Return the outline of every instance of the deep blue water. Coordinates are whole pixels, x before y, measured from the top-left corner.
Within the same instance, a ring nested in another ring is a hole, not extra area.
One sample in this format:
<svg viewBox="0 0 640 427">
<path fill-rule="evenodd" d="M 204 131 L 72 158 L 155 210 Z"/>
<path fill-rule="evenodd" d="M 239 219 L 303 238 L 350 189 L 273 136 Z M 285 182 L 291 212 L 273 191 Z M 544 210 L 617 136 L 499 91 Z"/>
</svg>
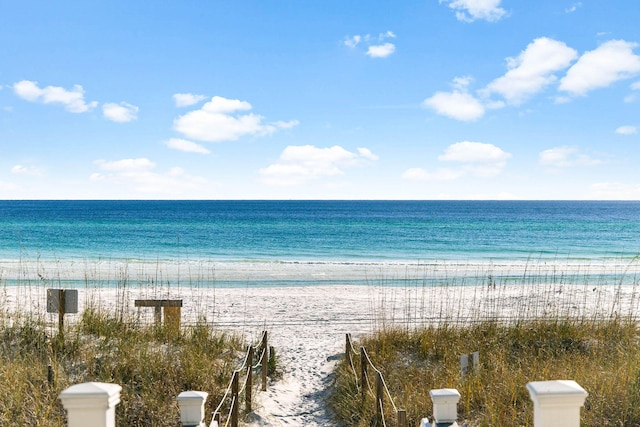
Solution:
<svg viewBox="0 0 640 427">
<path fill-rule="evenodd" d="M 162 259 L 201 259 L 227 261 L 260 260 L 308 261 L 481 260 L 571 259 L 632 258 L 640 253 L 640 202 L 534 201 L 0 201 L 0 259 Z"/>
</svg>

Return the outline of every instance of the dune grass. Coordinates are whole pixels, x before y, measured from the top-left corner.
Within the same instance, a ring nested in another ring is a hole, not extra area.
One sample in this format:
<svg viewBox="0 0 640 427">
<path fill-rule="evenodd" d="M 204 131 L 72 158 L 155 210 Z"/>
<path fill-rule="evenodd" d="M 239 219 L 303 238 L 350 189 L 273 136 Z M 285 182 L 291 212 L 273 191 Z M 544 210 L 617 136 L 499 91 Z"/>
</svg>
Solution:
<svg viewBox="0 0 640 427">
<path fill-rule="evenodd" d="M 0 315 L 0 425 L 42 426 L 49 427 L 66 425 L 64 409 L 57 398 L 64 389 L 74 384 L 91 381 L 115 383 L 122 386 L 121 402 L 116 408 L 116 423 L 125 426 L 179 426 L 179 412 L 175 398 L 180 392 L 188 390 L 208 391 L 207 413 L 211 414 L 224 392 L 237 363 L 244 353 L 243 344 L 238 337 L 213 330 L 209 324 L 198 322 L 177 332 L 164 326 L 139 323 L 132 319 L 107 314 L 88 308 L 83 313 L 80 320 L 66 328 L 63 339 L 41 318 L 34 316 L 12 316 Z"/>
<path fill-rule="evenodd" d="M 525 387 L 528 382 L 555 379 L 573 379 L 588 391 L 589 395 L 582 411 L 582 426 L 640 426 L 640 343 L 636 321 L 617 318 L 597 320 L 558 318 L 523 320 L 510 324 L 487 321 L 469 325 L 442 324 L 414 330 L 388 329 L 363 339 L 359 344 L 365 347 L 383 375 L 397 406 L 407 410 L 408 425 L 418 425 L 421 418 L 428 416 L 431 420 L 432 408 L 429 390 L 441 388 L 456 388 L 462 395 L 458 408 L 460 420 L 471 426 L 533 426 L 533 406 Z M 329 400 L 339 420 L 347 426 L 369 426 L 374 415 L 374 402 L 370 395 L 364 404 L 354 383 L 354 374 L 345 362 L 336 370 L 336 385 Z M 480 351 L 480 368 L 463 377 L 460 372 L 459 355 Z M 388 414 L 389 425 L 396 425 L 392 414 Z"/>
</svg>

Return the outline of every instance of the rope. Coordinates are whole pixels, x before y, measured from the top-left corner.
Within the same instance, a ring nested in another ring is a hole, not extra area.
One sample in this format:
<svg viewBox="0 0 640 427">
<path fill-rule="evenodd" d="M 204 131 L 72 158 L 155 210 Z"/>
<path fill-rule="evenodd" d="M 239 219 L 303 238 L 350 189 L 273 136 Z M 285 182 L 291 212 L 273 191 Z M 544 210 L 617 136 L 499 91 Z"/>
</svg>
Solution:
<svg viewBox="0 0 640 427">
<path fill-rule="evenodd" d="M 267 349 L 263 349 L 259 359 L 261 361 L 264 356 L 265 356 L 265 351 L 266 353 Z M 258 369 L 256 368 L 261 367 L 261 363 L 259 361 L 257 364 L 252 366 L 252 369 Z"/>
</svg>

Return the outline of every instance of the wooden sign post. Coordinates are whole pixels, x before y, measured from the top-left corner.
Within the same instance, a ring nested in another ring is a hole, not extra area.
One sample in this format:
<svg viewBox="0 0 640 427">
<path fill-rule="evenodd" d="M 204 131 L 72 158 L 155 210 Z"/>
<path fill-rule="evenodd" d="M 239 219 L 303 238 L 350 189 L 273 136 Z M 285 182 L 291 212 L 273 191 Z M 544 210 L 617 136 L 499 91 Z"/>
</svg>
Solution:
<svg viewBox="0 0 640 427">
<path fill-rule="evenodd" d="M 64 315 L 67 313 L 78 313 L 78 291 L 70 289 L 47 289 L 47 313 L 58 313 L 58 322 L 59 334 L 62 336 L 64 332 Z"/>
</svg>

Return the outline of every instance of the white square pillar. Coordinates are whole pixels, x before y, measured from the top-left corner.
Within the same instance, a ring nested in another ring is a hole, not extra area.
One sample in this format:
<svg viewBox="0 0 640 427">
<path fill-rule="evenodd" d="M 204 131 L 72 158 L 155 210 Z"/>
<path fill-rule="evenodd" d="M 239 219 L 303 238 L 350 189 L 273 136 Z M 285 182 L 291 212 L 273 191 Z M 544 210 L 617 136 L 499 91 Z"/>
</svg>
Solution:
<svg viewBox="0 0 640 427">
<path fill-rule="evenodd" d="M 177 401 L 180 408 L 182 427 L 198 427 L 205 426 L 204 422 L 205 412 L 205 404 L 208 394 L 208 393 L 200 391 L 187 391 L 180 393 L 177 397 Z"/>
<path fill-rule="evenodd" d="M 534 427 L 580 427 L 580 409 L 583 405 L 588 394 L 582 387 L 572 380 L 557 380 L 551 381 L 529 382 L 526 387 L 534 404 Z"/>
<path fill-rule="evenodd" d="M 64 408 L 66 409 L 68 417 L 68 427 L 84 427 L 88 426 L 97 427 L 115 427 L 115 407 L 120 401 L 121 386 L 114 384 L 94 382 L 88 382 L 71 386 L 62 392 L 59 397 Z"/>
<path fill-rule="evenodd" d="M 438 389 L 429 391 L 433 404 L 433 411 L 434 423 L 438 423 L 455 422 L 457 419 L 457 403 L 459 402 L 461 395 L 456 389 Z"/>
</svg>

